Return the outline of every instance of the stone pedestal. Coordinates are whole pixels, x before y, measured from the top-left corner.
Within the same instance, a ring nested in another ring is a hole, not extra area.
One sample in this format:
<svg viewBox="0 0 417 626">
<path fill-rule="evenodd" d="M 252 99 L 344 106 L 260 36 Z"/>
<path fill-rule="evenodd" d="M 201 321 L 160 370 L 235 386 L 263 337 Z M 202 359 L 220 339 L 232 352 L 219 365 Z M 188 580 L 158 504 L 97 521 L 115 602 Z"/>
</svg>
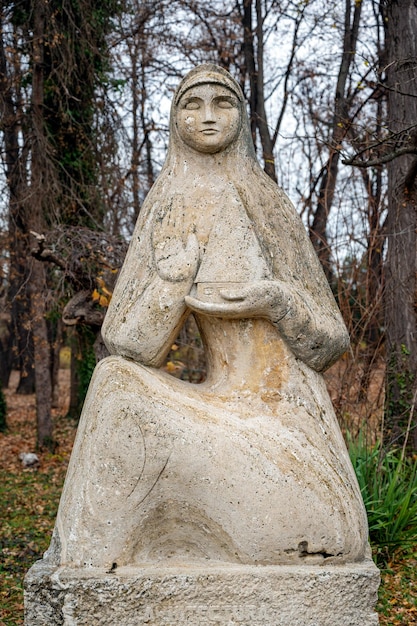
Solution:
<svg viewBox="0 0 417 626">
<path fill-rule="evenodd" d="M 379 572 L 371 561 L 350 565 L 332 566 L 261 566 L 227 565 L 193 566 L 187 565 L 117 568 L 113 573 L 97 568 L 52 568 L 40 560 L 28 573 L 25 584 L 26 626 L 140 626 L 180 626 L 187 624 L 194 626 L 226 626 L 238 624 L 249 626 L 377 626 L 378 617 L 374 610 L 379 582 Z"/>
</svg>

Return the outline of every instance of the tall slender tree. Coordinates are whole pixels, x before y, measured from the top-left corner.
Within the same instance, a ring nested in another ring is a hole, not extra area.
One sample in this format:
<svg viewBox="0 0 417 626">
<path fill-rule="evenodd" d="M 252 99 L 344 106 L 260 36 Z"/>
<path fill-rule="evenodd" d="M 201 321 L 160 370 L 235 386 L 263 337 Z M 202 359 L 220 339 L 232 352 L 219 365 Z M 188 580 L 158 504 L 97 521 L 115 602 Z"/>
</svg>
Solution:
<svg viewBox="0 0 417 626">
<path fill-rule="evenodd" d="M 389 198 L 387 231 L 388 243 L 385 267 L 385 320 L 387 347 L 386 426 L 387 434 L 391 440 L 403 440 L 412 431 L 409 441 L 417 451 L 417 307 L 417 144 L 417 4 L 415 0 L 382 0 L 382 6 L 386 31 L 386 83 L 388 103 L 388 120 L 389 140 L 385 145 L 384 160 L 388 162 L 388 190 Z"/>
<path fill-rule="evenodd" d="M 9 256 L 8 287 L 7 297 L 10 309 L 12 340 L 12 354 L 2 356 L 7 360 L 7 366 L 5 370 L 3 384 L 7 386 L 12 364 L 20 371 L 20 379 L 17 391 L 24 394 L 34 392 L 33 341 L 30 325 L 29 269 L 27 263 L 28 237 L 29 229 L 25 204 L 28 193 L 27 173 L 29 152 L 25 139 L 25 108 L 22 65 L 24 56 L 20 31 L 15 15 L 14 3 L 4 1 L 1 6 L 0 39 L 0 95 L 1 111 L 0 116 L 3 139 L 3 150 L 8 196 L 8 252 Z"/>
<path fill-rule="evenodd" d="M 310 229 L 310 237 L 329 280 L 332 276 L 332 271 L 330 259 L 331 253 L 327 238 L 327 225 L 334 198 L 339 167 L 341 148 L 342 143 L 349 129 L 350 123 L 350 108 L 352 104 L 351 94 L 348 94 L 348 89 L 350 74 L 350 69 L 354 61 L 356 51 L 363 1 L 345 0 L 344 15 L 343 44 L 333 103 L 332 118 L 330 122 L 330 134 L 327 160 L 320 175 L 317 205 L 314 212 L 314 217 Z"/>
</svg>

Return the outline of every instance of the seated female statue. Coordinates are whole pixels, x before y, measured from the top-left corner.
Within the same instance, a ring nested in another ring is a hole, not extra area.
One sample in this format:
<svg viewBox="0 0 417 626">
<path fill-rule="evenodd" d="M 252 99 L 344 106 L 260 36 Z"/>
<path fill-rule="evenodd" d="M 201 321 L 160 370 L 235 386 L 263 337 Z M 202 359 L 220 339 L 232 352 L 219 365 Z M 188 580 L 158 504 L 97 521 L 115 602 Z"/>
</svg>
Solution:
<svg viewBox="0 0 417 626">
<path fill-rule="evenodd" d="M 98 363 L 88 392 L 61 501 L 49 558 L 61 564 L 102 566 L 131 565 L 162 561 L 264 564 L 318 563 L 327 560 L 343 563 L 362 560 L 367 552 L 367 523 L 361 495 L 321 373 L 348 348 L 348 336 L 332 294 L 298 214 L 282 191 L 260 168 L 255 155 L 240 85 L 223 69 L 206 64 L 191 71 L 180 83 L 171 106 L 169 154 L 159 177 L 144 203 L 103 327 L 103 336 L 111 356 Z M 193 384 L 173 378 L 159 369 L 187 316 L 193 312 L 207 353 L 207 378 L 203 384 Z"/>
</svg>

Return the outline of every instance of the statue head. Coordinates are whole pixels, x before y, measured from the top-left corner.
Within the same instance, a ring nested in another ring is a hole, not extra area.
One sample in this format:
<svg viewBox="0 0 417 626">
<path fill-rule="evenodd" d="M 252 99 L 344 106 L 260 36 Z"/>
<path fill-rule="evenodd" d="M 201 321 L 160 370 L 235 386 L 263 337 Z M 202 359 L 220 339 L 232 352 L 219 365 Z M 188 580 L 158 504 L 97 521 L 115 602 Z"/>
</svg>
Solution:
<svg viewBox="0 0 417 626">
<path fill-rule="evenodd" d="M 236 141 L 240 135 L 246 114 L 243 95 L 239 85 L 226 70 L 215 65 L 206 64 L 198 67 L 189 72 L 181 82 L 174 97 L 171 116 L 171 133 L 175 132 L 177 138 L 195 151 L 205 154 L 213 154 L 221 152 Z"/>
<path fill-rule="evenodd" d="M 235 95 L 227 88 L 215 83 L 209 83 L 191 87 L 184 93 L 179 102 L 176 118 L 177 131 L 181 139 L 190 147 L 202 153 L 215 153 L 221 151 L 233 142 L 239 133 L 241 121 L 239 107 L 239 102 Z"/>
</svg>

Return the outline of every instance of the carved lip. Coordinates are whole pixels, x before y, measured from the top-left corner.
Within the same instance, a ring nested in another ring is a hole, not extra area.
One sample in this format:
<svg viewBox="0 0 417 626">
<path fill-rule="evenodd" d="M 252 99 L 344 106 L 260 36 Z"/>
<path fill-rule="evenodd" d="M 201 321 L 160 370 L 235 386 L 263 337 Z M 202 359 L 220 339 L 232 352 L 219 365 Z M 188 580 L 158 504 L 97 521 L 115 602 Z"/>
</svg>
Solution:
<svg viewBox="0 0 417 626">
<path fill-rule="evenodd" d="M 202 134 L 209 135 L 217 134 L 219 132 L 217 129 L 213 128 L 205 128 L 200 131 Z"/>
</svg>

